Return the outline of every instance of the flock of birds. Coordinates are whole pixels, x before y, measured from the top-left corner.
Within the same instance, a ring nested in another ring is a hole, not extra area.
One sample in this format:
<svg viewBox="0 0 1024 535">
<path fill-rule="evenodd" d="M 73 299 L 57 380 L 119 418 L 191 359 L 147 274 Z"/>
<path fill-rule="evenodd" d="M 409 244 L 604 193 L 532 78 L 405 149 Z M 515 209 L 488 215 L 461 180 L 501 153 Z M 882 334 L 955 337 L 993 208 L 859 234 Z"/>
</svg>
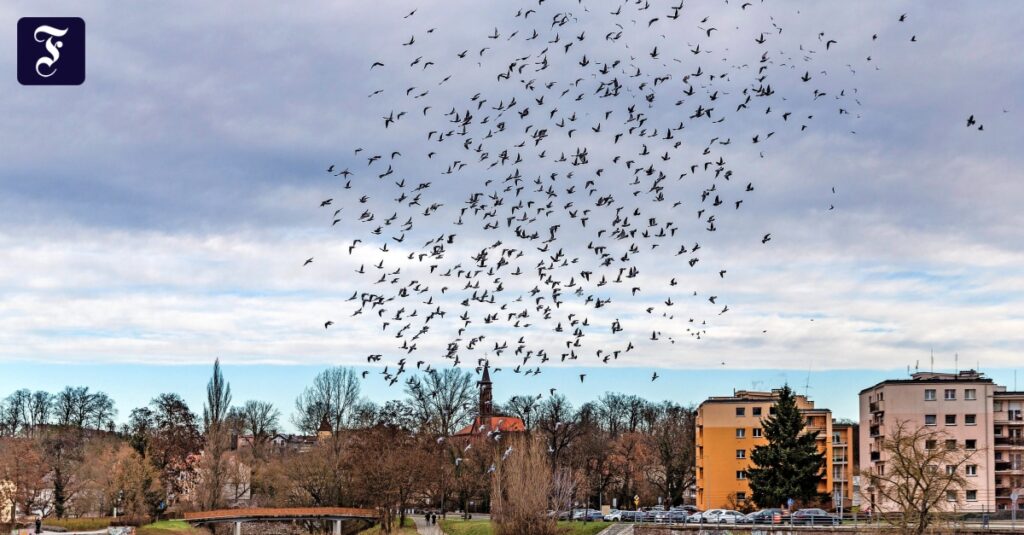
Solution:
<svg viewBox="0 0 1024 535">
<path fill-rule="evenodd" d="M 701 12 L 701 2 L 642 0 L 583 2 L 541 0 L 529 6 L 501 5 L 511 18 L 476 26 L 453 22 L 446 29 L 422 22 L 419 8 L 403 14 L 397 22 L 410 36 L 395 45 L 395 55 L 367 62 L 368 76 L 381 76 L 382 86 L 367 96 L 367 105 L 381 108 L 378 125 L 359 125 L 368 141 L 325 169 L 337 180 L 337 190 L 319 204 L 358 268 L 340 275 L 353 283 L 349 309 L 322 323 L 328 331 L 338 322 L 369 322 L 395 346 L 367 356 L 367 362 L 384 364 L 381 377 L 392 386 L 414 369 L 431 372 L 439 358 L 539 377 L 546 362 L 609 363 L 637 350 L 638 345 L 704 339 L 718 317 L 732 310 L 719 296 L 696 287 L 700 274 L 724 285 L 731 273 L 719 255 L 709 262 L 703 253 L 714 248 L 716 233 L 727 225 L 750 225 L 751 218 L 738 215 L 757 201 L 759 161 L 770 147 L 793 142 L 817 124 L 850 132 L 861 107 L 855 80 L 859 68 L 877 68 L 871 55 L 854 64 L 832 59 L 844 42 L 823 32 L 790 38 L 763 1 L 717 4 L 715 17 Z M 908 30 L 898 35 L 863 35 L 865 43 L 917 41 Z M 771 247 L 772 231 L 742 229 L 755 247 Z M 321 266 L 313 256 L 303 263 L 309 270 Z"/>
</svg>

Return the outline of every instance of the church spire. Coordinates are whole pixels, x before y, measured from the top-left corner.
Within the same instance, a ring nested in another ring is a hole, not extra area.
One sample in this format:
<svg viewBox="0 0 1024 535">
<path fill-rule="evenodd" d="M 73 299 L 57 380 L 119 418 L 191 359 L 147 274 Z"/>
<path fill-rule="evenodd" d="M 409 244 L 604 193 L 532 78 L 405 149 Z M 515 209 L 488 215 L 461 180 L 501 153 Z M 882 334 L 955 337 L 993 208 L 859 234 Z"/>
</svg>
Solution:
<svg viewBox="0 0 1024 535">
<path fill-rule="evenodd" d="M 482 425 L 486 424 L 488 420 L 493 414 L 492 385 L 489 374 L 489 363 L 485 362 L 482 377 L 478 383 L 479 391 L 479 415 Z"/>
</svg>

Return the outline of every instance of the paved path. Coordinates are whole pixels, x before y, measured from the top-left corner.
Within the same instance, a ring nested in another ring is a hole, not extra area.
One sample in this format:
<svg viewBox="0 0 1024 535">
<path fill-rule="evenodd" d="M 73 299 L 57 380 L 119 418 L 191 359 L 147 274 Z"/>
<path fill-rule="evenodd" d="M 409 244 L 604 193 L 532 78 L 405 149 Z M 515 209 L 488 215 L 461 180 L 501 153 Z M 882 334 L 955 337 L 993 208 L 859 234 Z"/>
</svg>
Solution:
<svg viewBox="0 0 1024 535">
<path fill-rule="evenodd" d="M 420 535 L 443 535 L 443 533 L 438 525 L 432 525 L 427 522 L 423 515 L 414 515 L 413 519 L 416 526 L 417 530 Z"/>
<path fill-rule="evenodd" d="M 634 531 L 634 525 L 631 523 L 618 523 L 611 526 L 600 532 L 598 535 L 633 535 Z"/>
</svg>

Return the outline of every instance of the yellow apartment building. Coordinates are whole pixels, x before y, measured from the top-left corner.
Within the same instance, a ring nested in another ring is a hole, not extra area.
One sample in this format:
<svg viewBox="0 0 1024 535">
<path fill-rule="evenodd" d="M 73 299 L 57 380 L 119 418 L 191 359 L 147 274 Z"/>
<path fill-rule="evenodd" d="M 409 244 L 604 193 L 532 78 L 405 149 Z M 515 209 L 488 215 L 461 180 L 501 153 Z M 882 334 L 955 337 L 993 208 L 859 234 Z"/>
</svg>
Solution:
<svg viewBox="0 0 1024 535">
<path fill-rule="evenodd" d="M 778 398 L 778 391 L 762 392 L 741 390 L 728 397 L 712 397 L 700 404 L 697 411 L 696 426 L 696 468 L 697 506 L 705 510 L 713 508 L 726 508 L 748 503 L 752 494 L 746 477 L 747 469 L 752 468 L 751 453 L 756 446 L 768 444 L 763 436 L 761 420 L 774 413 L 774 405 Z M 854 441 L 844 427 L 838 436 L 834 435 L 831 413 L 828 409 L 815 408 L 814 403 L 802 395 L 796 395 L 796 404 L 806 418 L 806 432 L 818 431 L 818 448 L 825 456 L 826 465 L 818 491 L 832 496 L 835 470 L 834 448 L 837 437 L 846 452 Z M 844 477 L 853 480 L 854 466 L 852 461 L 840 469 Z M 785 504 L 757 504 L 758 507 L 777 507 Z M 843 488 L 843 495 L 853 496 L 852 489 Z"/>
<path fill-rule="evenodd" d="M 857 471 L 859 464 L 859 439 L 857 423 L 839 423 L 833 420 L 832 427 L 832 452 L 831 460 L 832 490 L 831 494 L 834 506 L 838 509 L 841 505 L 843 511 L 850 511 L 854 505 L 860 505 L 855 503 L 859 482 Z"/>
</svg>

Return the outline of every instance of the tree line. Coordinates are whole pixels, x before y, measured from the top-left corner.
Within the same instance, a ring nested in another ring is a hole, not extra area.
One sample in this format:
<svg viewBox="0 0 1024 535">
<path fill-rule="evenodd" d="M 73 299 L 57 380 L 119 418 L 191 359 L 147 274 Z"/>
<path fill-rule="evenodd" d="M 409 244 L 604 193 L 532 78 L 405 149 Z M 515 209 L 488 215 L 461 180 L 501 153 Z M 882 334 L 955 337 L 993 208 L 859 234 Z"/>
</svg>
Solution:
<svg viewBox="0 0 1024 535">
<path fill-rule="evenodd" d="M 299 448 L 287 447 L 273 441 L 283 423 L 282 411 L 269 402 L 254 399 L 235 404 L 219 363 L 215 363 L 202 409 L 197 412 L 177 393 L 159 393 L 145 406 L 132 408 L 122 425 L 115 425 L 117 411 L 109 395 L 83 387 L 68 387 L 56 393 L 18 390 L 0 402 L 0 479 L 15 483 L 8 498 L 21 514 L 39 513 L 60 517 L 109 514 L 115 506 L 123 516 L 146 519 L 178 511 L 215 508 L 241 503 L 253 506 L 355 506 L 397 511 L 411 506 L 487 510 L 491 504 L 493 473 L 513 441 L 527 437 L 539 443 L 547 462 L 547 478 L 560 481 L 560 506 L 630 503 L 639 495 L 644 503 L 681 503 L 694 481 L 694 409 L 670 401 L 652 402 L 636 396 L 609 392 L 576 407 L 563 395 L 511 397 L 494 412 L 521 419 L 527 430 L 518 437 L 482 434 L 459 439 L 451 437 L 476 418 L 478 392 L 471 372 L 451 367 L 408 380 L 402 398 L 375 405 L 363 396 L 357 371 L 339 366 L 323 370 L 298 396 L 289 420 L 301 435 L 315 436 L 325 420 L 333 432 Z"/>
</svg>

